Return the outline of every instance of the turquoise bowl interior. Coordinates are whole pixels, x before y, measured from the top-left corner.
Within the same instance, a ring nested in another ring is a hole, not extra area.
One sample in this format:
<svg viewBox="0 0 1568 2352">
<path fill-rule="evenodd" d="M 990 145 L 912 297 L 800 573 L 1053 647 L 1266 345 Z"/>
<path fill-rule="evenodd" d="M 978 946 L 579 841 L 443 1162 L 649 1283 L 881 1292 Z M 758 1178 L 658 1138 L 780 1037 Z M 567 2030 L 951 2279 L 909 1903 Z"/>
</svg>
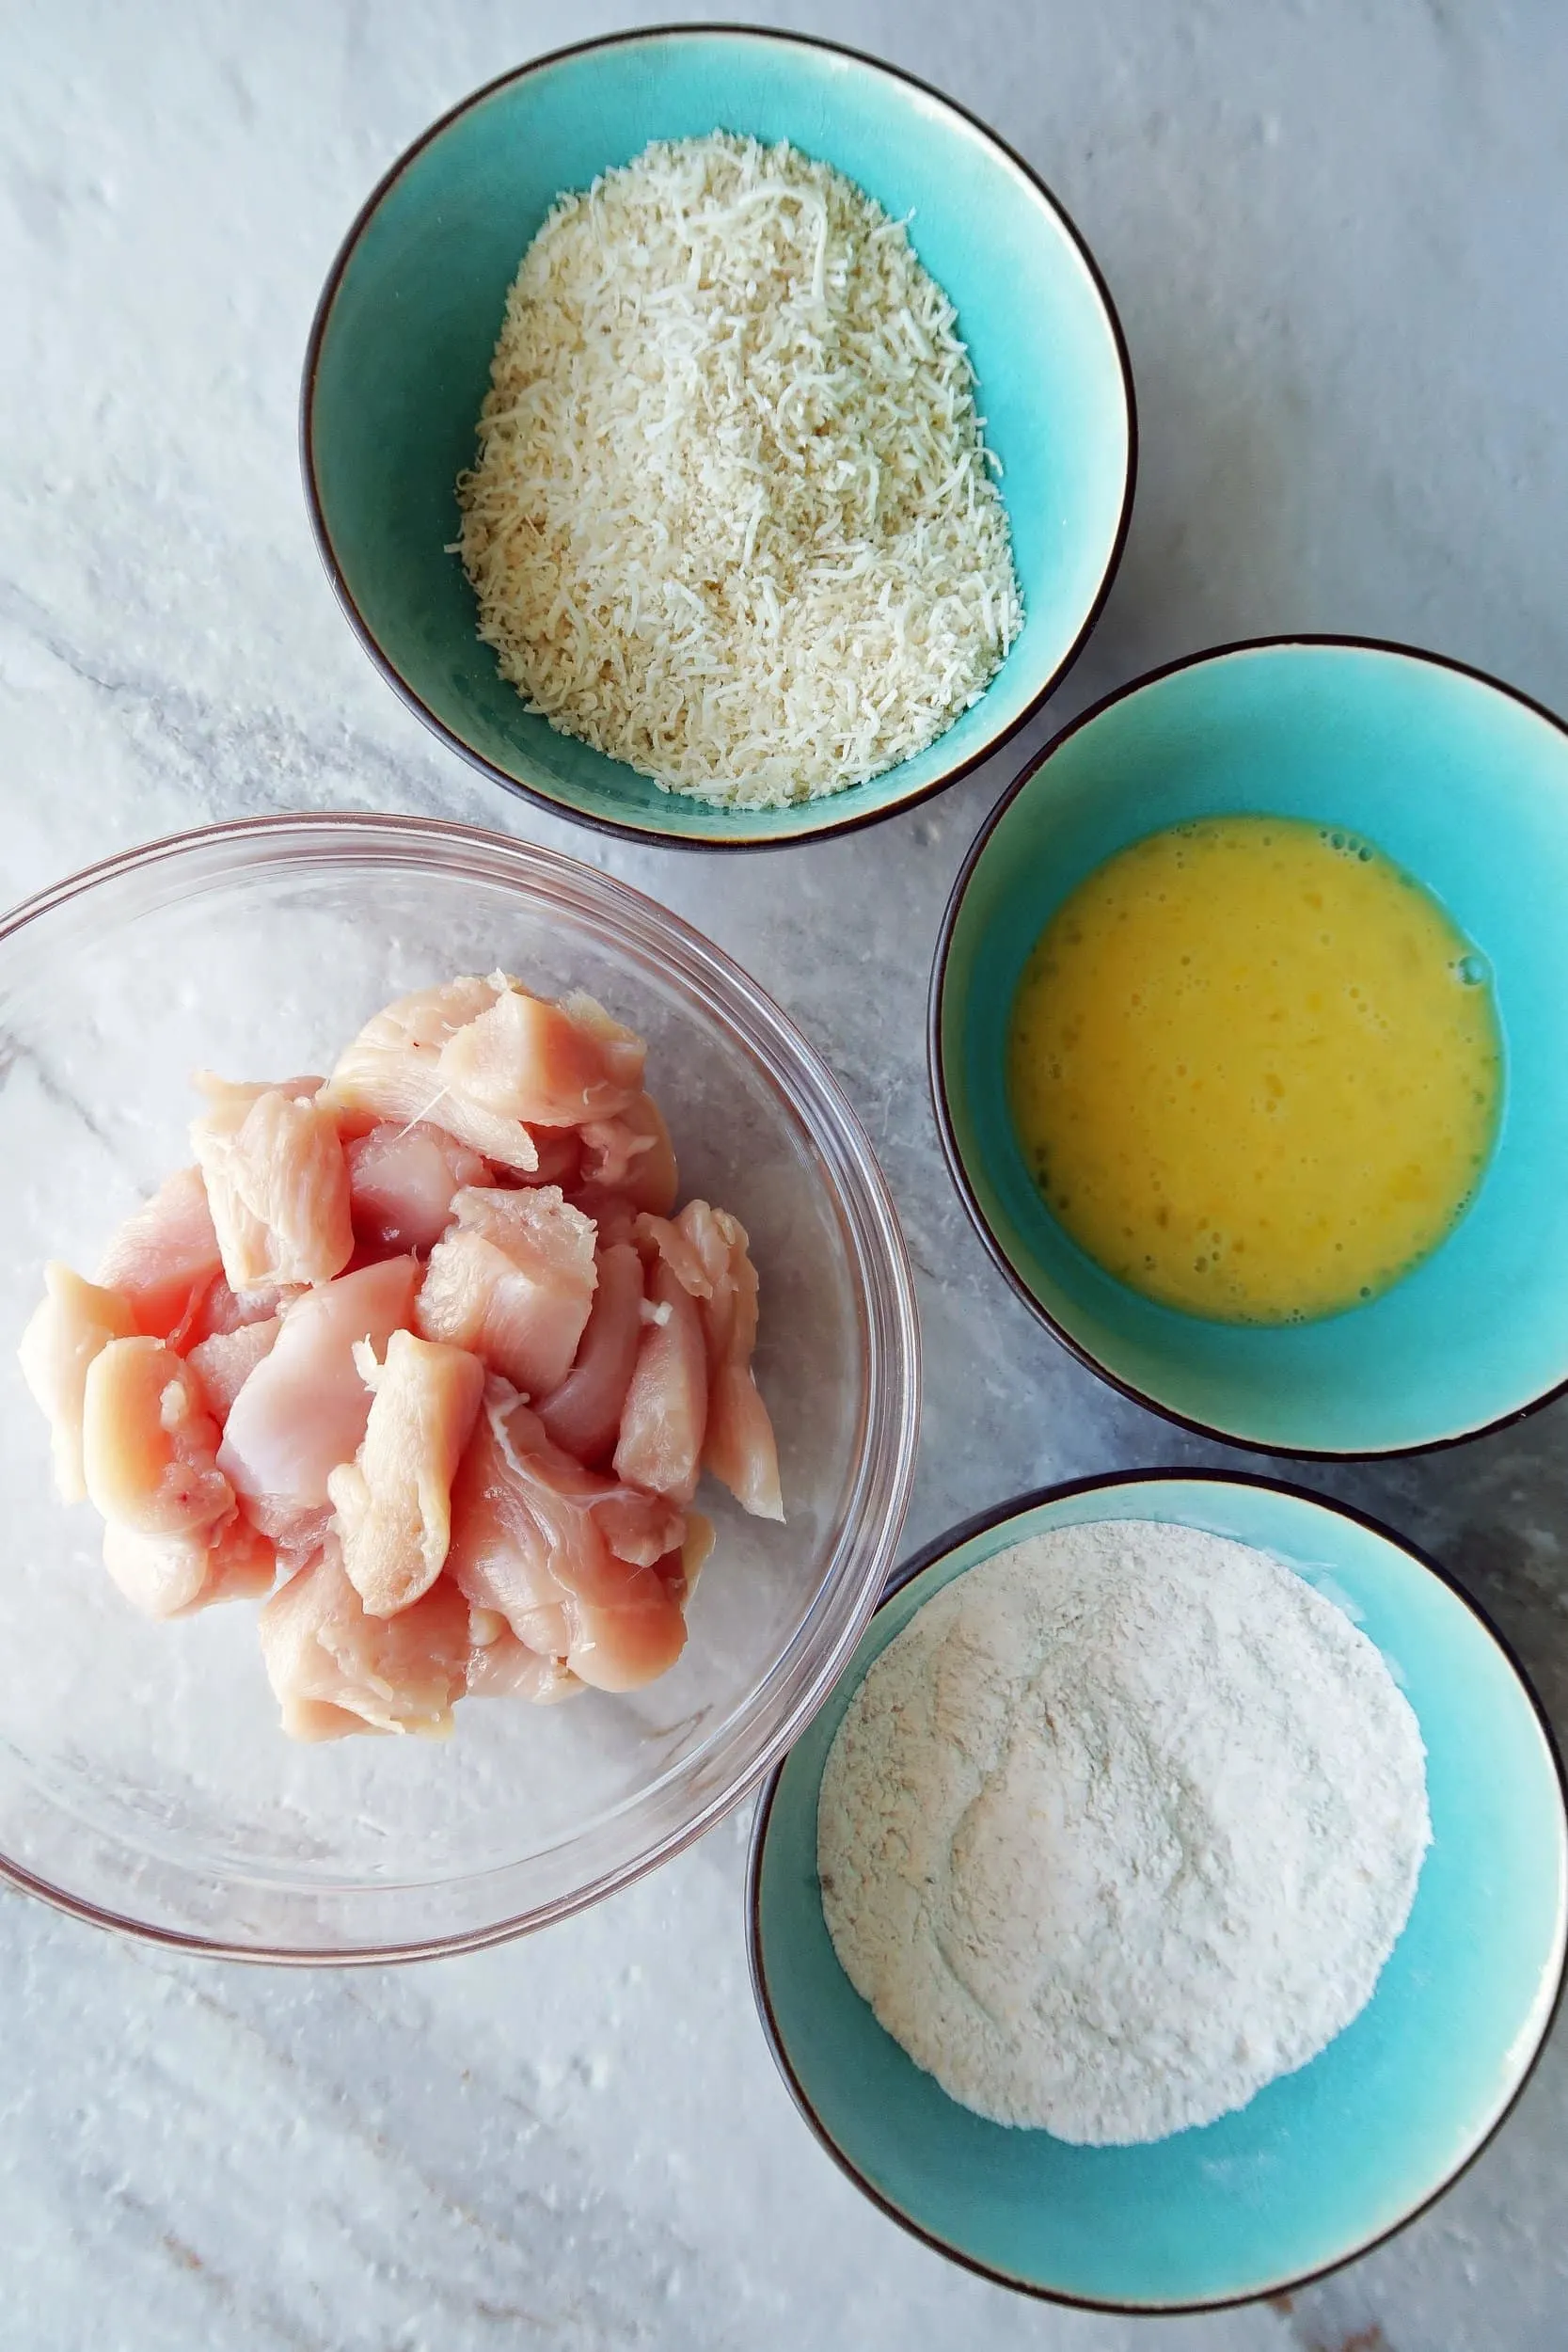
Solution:
<svg viewBox="0 0 1568 2352">
<path fill-rule="evenodd" d="M 1184 2311 L 1275 2294 L 1361 2252 L 1429 2203 L 1478 2151 L 1516 2096 L 1544 2037 L 1562 1978 L 1568 1892 L 1568 1839 L 1560 1766 L 1529 1688 L 1475 1608 L 1407 1546 L 1362 1518 L 1271 1482 L 1147 1474 L 1072 1486 L 943 1538 L 879 1608 L 833 1694 L 763 1792 L 752 1844 L 748 1912 L 753 1982 L 774 2053 L 802 2113 L 842 2166 L 885 2210 L 941 2250 L 1008 2285 L 1060 2299 L 1139 2312 Z M 1145 2147 L 1088 2149 L 984 2121 L 955 2103 L 885 2033 L 840 1968 L 824 1924 L 816 1868 L 816 1815 L 823 1764 L 852 1694 L 874 1659 L 935 1591 L 996 1552 L 1049 1528 L 1122 1518 L 1193 1524 L 1269 1550 L 1323 1590 L 1379 1645 L 1418 1714 L 1425 1744 L 1433 1836 L 1408 1923 L 1363 2013 L 1308 2066 L 1264 2088 L 1243 2111 Z"/>
<path fill-rule="evenodd" d="M 631 33 L 542 59 L 473 96 L 417 142 L 372 195 L 334 265 L 318 313 L 306 365 L 301 424 L 306 487 L 323 553 L 350 619 L 389 681 L 449 743 L 496 777 L 572 817 L 622 832 L 711 846 L 773 843 L 847 828 L 910 804 L 974 765 L 1031 714 L 1071 660 L 1100 608 L 1120 552 L 1132 492 L 1133 409 L 1125 349 L 1104 287 L 1077 232 L 1033 174 L 963 111 L 892 69 L 824 43 L 733 27 Z M 999 455 L 1026 617 L 1021 637 L 986 695 L 927 751 L 869 783 L 826 800 L 776 811 L 726 812 L 672 794 L 531 717 L 477 637 L 475 602 L 455 555 L 455 476 L 468 463 L 507 288 L 556 195 L 631 159 L 652 139 L 707 135 L 717 127 L 794 145 L 848 173 L 895 216 L 909 215 L 919 256 L 953 298 L 977 373 L 989 440 Z"/>
<path fill-rule="evenodd" d="M 1300 1454 L 1377 1454 L 1452 1442 L 1530 1410 L 1568 1382 L 1568 732 L 1547 713 L 1479 674 L 1404 648 L 1319 639 L 1261 644 L 1198 658 L 1126 689 L 1068 729 L 1011 789 L 975 845 L 950 902 L 931 986 L 931 1077 L 949 1162 L 980 1231 L 1021 1292 L 1095 1369 L 1168 1416 L 1235 1442 Z M 1390 1291 L 1361 1308 L 1307 1325 L 1264 1328 L 1213 1323 L 1150 1303 L 1103 1272 L 1059 1228 L 1034 1185 L 1013 1132 L 1006 1097 L 1005 1047 L 1014 992 L 1029 949 L 1056 906 L 1093 868 L 1128 843 L 1188 818 L 1245 810 L 1340 824 L 1374 843 L 1434 894 L 1490 962 L 1506 1046 L 1506 1099 L 1497 1146 L 1477 1198 L 1445 1244 Z"/>
</svg>

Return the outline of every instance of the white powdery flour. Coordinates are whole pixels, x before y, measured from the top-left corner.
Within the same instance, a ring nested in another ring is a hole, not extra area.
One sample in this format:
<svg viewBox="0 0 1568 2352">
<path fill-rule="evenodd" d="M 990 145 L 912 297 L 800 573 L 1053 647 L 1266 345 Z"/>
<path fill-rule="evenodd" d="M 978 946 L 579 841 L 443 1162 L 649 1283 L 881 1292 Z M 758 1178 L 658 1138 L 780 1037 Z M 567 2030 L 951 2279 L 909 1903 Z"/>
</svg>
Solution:
<svg viewBox="0 0 1568 2352">
<path fill-rule="evenodd" d="M 886 2029 L 957 2099 L 985 2116 L 1089 2145 L 1142 2142 L 1216 2119 L 1316 2054 L 1362 2010 L 1408 1916 L 1430 1833 L 1420 1730 L 1378 1651 L 1340 1610 L 1269 1555 L 1184 1526 L 1105 1521 L 1041 1534 L 962 1575 L 924 1607 L 872 1667 L 848 1708 L 824 1771 L 818 1815 L 818 1862 L 826 1920 L 842 1965 Z"/>
</svg>

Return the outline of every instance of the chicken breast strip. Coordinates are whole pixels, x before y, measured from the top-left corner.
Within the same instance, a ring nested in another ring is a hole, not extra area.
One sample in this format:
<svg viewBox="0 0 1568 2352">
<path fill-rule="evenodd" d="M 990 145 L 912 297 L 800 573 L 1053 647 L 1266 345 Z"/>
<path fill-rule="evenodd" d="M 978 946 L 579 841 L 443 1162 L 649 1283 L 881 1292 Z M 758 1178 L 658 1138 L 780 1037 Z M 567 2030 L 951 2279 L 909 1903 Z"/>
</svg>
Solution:
<svg viewBox="0 0 1568 2352">
<path fill-rule="evenodd" d="M 191 1141 L 203 1179 L 228 1283 L 241 1293 L 274 1284 L 311 1284 L 329 1280 L 346 1266 L 354 1250 L 348 1170 L 332 1111 L 315 1099 L 320 1080 L 299 1080 L 279 1088 L 231 1085 L 202 1073 L 196 1081 L 207 1097 L 208 1109 L 191 1124 Z"/>
<path fill-rule="evenodd" d="M 388 1340 L 385 1361 L 378 1366 L 369 1348 L 361 1350 L 360 1368 L 373 1392 L 365 1435 L 355 1461 L 333 1470 L 327 1483 L 346 1573 L 372 1616 L 389 1617 L 409 1607 L 433 1585 L 445 1562 L 451 1535 L 451 1489 L 480 1407 L 486 1375 L 479 1359 L 460 1348 L 426 1341 L 399 1328 Z"/>
<path fill-rule="evenodd" d="M 44 1266 L 45 1296 L 27 1325 L 17 1352 L 27 1387 L 50 1422 L 54 1479 L 62 1500 L 71 1504 L 86 1498 L 82 1433 L 86 1384 L 91 1362 L 112 1340 L 134 1336 L 138 1327 L 129 1301 L 117 1292 L 88 1282 L 56 1260 Z"/>
</svg>

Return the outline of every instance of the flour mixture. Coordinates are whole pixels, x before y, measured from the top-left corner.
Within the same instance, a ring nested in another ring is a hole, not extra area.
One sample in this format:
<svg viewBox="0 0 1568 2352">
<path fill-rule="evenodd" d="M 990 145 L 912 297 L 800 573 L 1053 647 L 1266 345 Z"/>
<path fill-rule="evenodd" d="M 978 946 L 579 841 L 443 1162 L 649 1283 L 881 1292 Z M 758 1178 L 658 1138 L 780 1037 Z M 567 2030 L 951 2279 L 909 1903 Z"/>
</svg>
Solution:
<svg viewBox="0 0 1568 2352">
<path fill-rule="evenodd" d="M 969 1571 L 931 1599 L 877 1661 L 853 1699 L 831 1753 L 819 1798 L 818 1857 L 825 1917 L 842 1965 L 885 2027 L 952 2096 L 986 2117 L 1090 2145 L 1148 2141 L 1221 2117 L 1320 2052 L 1364 2007 L 1408 1916 L 1430 1833 L 1420 1730 L 1379 1652 L 1341 1610 L 1269 1555 L 1185 1526 L 1105 1521 L 1046 1533 Z"/>
</svg>

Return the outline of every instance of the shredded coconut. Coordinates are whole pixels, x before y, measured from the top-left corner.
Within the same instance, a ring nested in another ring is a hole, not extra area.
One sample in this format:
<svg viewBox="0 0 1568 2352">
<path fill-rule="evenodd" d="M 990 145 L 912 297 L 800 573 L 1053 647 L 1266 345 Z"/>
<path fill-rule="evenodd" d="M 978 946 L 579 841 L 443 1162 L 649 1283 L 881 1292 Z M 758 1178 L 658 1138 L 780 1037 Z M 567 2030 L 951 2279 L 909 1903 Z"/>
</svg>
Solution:
<svg viewBox="0 0 1568 2352">
<path fill-rule="evenodd" d="M 1023 625 L 1006 517 L 953 306 L 917 261 L 906 229 L 837 171 L 791 149 L 721 134 L 654 146 L 553 207 L 511 287 L 471 469 L 459 477 L 460 554 L 480 603 L 480 633 L 533 711 L 667 787 L 721 803 L 778 806 L 863 782 L 924 748 L 984 691 Z"/>
<path fill-rule="evenodd" d="M 1104 1521 L 1040 1535 L 961 1575 L 925 1606 L 875 1662 L 851 1702 L 827 1761 L 818 1810 L 818 1859 L 825 1917 L 842 1965 L 884 2026 L 953 2096 L 983 2115 L 1087 2145 L 1137 2143 L 1217 2119 L 1319 2053 L 1364 2007 L 1408 1915 L 1430 1832 L 1420 1730 L 1378 1650 L 1333 1603 L 1267 1554 L 1183 1526 Z"/>
</svg>

